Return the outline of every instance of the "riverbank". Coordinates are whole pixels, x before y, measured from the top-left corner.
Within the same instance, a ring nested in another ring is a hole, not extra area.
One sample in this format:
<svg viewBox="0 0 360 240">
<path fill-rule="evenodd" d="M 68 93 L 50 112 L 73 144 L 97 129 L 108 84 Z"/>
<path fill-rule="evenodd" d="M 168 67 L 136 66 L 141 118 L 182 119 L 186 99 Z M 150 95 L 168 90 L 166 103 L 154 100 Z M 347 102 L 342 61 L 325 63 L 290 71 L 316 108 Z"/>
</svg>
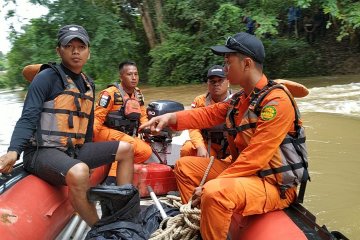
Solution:
<svg viewBox="0 0 360 240">
<path fill-rule="evenodd" d="M 355 74 L 360 74 L 360 45 L 358 44 L 352 43 L 350 39 L 346 38 L 341 41 L 336 41 L 336 34 L 330 34 L 326 37 L 322 37 L 321 41 L 315 42 L 309 46 L 320 53 L 321 53 L 321 58 L 317 61 L 321 61 L 323 66 L 326 70 L 326 75 L 332 75 Z"/>
<path fill-rule="evenodd" d="M 340 75 L 360 74 L 360 44 L 356 42 L 352 43 L 350 39 L 345 37 L 341 42 L 336 40 L 338 33 L 334 31 L 318 38 L 312 43 L 307 43 L 303 34 L 299 38 L 284 36 L 274 38 L 264 39 L 266 51 L 266 60 L 264 66 L 264 71 L 267 76 L 273 79 L 278 78 L 294 79 L 295 78 L 306 78 L 310 77 L 323 76 L 330 77 Z M 21 73 L 21 67 L 15 77 L 8 76 L 5 71 L 0 71 L 0 89 L 28 85 Z M 193 74 L 189 80 L 184 75 L 180 75 L 175 79 L 178 81 L 169 81 L 170 76 L 166 76 L 159 84 L 163 86 L 170 84 L 174 85 L 181 82 L 186 85 L 191 84 L 201 83 L 205 76 L 199 77 L 195 70 L 192 70 Z M 104 79 L 103 80 L 102 76 L 93 78 L 97 84 L 97 89 L 103 88 L 112 81 L 117 80 L 117 77 L 112 80 L 108 78 Z M 139 68 L 141 82 L 145 83 L 150 82 L 150 79 L 146 79 L 148 75 L 143 69 Z M 93 72 L 84 70 L 93 77 Z M 216 58 L 216 61 L 221 61 L 221 58 Z M 205 66 L 198 66 L 199 70 Z M 116 68 L 113 73 L 116 73 Z M 207 72 L 203 70 L 204 74 Z"/>
</svg>

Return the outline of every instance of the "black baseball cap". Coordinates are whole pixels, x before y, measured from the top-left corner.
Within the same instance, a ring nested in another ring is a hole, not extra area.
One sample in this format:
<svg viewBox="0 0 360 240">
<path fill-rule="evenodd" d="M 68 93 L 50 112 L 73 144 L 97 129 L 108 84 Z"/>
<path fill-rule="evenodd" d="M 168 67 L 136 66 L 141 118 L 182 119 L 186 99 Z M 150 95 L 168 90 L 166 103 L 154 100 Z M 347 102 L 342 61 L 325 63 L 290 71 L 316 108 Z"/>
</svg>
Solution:
<svg viewBox="0 0 360 240">
<path fill-rule="evenodd" d="M 227 53 L 240 53 L 245 55 L 251 58 L 258 63 L 263 64 L 265 57 L 265 52 L 264 47 L 262 43 L 258 38 L 251 34 L 244 32 L 240 32 L 228 38 L 225 43 L 225 46 L 219 45 L 221 46 L 212 46 L 211 49 L 213 53 L 219 55 L 223 55 Z"/>
<path fill-rule="evenodd" d="M 58 43 L 59 43 L 63 46 L 69 43 L 72 39 L 77 38 L 79 39 L 87 45 L 89 46 L 90 44 L 90 42 L 88 34 L 86 30 L 81 26 L 72 24 L 73 25 L 69 25 L 63 26 L 58 32 L 58 36 L 57 34 L 58 39 Z"/>
<path fill-rule="evenodd" d="M 213 66 L 208 70 L 207 74 L 207 78 L 209 78 L 213 76 L 217 76 L 223 78 L 227 77 L 226 76 L 225 72 L 223 67 L 219 65 L 215 65 Z"/>
</svg>

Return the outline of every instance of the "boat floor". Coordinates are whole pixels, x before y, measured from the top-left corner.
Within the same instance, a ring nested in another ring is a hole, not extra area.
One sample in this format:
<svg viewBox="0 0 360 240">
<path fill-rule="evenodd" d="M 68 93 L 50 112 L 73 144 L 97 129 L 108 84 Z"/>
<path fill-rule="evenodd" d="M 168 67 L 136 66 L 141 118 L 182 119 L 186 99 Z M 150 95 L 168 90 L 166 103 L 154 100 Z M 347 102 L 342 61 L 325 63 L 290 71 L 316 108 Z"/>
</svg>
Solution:
<svg viewBox="0 0 360 240">
<path fill-rule="evenodd" d="M 79 215 L 75 213 L 68 223 L 56 238 L 55 240 L 66 240 L 70 239 L 75 240 L 84 240 L 90 228 L 79 216 Z M 140 206 L 141 210 L 143 210 L 154 203 L 152 199 L 150 197 L 146 198 L 142 198 L 140 202 Z M 99 216 L 100 218 L 102 214 L 100 203 L 98 202 L 97 201 L 96 206 L 97 212 Z"/>
</svg>

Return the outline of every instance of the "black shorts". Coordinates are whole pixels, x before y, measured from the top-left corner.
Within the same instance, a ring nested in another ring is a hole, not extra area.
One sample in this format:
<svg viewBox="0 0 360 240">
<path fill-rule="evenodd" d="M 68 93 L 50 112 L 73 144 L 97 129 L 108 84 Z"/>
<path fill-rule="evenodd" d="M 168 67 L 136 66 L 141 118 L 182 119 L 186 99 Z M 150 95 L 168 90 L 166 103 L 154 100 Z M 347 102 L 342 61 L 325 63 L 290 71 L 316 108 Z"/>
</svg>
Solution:
<svg viewBox="0 0 360 240">
<path fill-rule="evenodd" d="M 70 168 L 77 164 L 82 162 L 87 164 L 91 170 L 92 169 L 107 164 L 111 163 L 115 160 L 115 156 L 119 145 L 119 141 L 110 141 L 106 142 L 93 142 L 85 143 L 79 150 L 74 158 L 70 157 L 67 153 L 55 148 L 50 148 L 42 147 L 37 150 L 34 148 L 25 150 L 23 160 L 25 169 L 33 174 L 54 185 L 66 185 L 65 177 Z"/>
</svg>

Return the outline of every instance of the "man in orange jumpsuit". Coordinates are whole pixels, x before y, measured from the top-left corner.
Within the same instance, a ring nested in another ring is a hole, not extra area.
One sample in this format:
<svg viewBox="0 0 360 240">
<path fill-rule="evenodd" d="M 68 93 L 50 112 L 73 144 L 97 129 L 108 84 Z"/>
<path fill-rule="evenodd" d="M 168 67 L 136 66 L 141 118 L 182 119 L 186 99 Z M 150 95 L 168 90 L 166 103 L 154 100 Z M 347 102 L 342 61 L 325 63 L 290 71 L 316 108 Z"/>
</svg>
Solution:
<svg viewBox="0 0 360 240">
<path fill-rule="evenodd" d="M 204 129 L 190 129 L 189 132 L 190 139 L 185 142 L 180 151 L 180 157 L 189 156 L 194 156 L 205 157 L 214 156 L 228 160 L 232 158 L 228 154 L 226 137 L 224 135 L 223 123 L 212 128 Z M 218 65 L 214 65 L 208 70 L 207 77 L 208 92 L 206 94 L 202 94 L 196 97 L 191 105 L 192 108 L 204 107 L 213 104 L 227 100 L 232 95 L 231 89 L 229 89 L 229 82 L 225 74 L 224 68 Z M 290 92 L 296 92 L 296 96 L 304 96 L 308 94 L 308 92 L 306 88 L 300 84 L 288 80 L 280 79 L 276 79 L 275 82 L 283 84 L 288 88 Z M 209 156 L 209 151 L 212 153 Z M 209 142 L 209 135 L 211 139 Z M 209 148 L 209 144 L 212 146 Z"/>
<path fill-rule="evenodd" d="M 265 52 L 262 42 L 253 35 L 242 32 L 228 38 L 225 46 L 215 46 L 211 48 L 214 53 L 225 57 L 225 69 L 230 83 L 239 85 L 244 89 L 232 96 L 230 101 L 217 103 L 207 107 L 166 114 L 152 119 L 147 123 L 142 125 L 140 129 L 150 127 L 150 131 L 157 132 L 168 125 L 177 130 L 211 127 L 226 121 L 228 127 L 233 131 L 229 131 L 229 144 L 233 158 L 233 162 L 228 162 L 216 159 L 207 177 L 207 181 L 202 187 L 198 187 L 209 162 L 208 158 L 195 157 L 191 156 L 181 158 L 177 162 L 175 168 L 176 179 L 183 203 L 192 200 L 192 206 L 200 205 L 201 210 L 200 231 L 203 239 L 226 239 L 233 213 L 237 213 L 244 216 L 263 213 L 287 207 L 291 203 L 297 199 L 296 187 L 300 182 L 308 179 L 304 132 L 299 117 L 296 105 L 292 98 L 284 88 L 273 88 L 269 91 L 270 86 L 273 86 L 263 73 L 262 68 L 265 57 Z M 283 160 L 288 161 L 287 157 L 299 162 L 299 177 L 289 177 L 294 171 L 275 172 L 283 166 Z M 288 152 L 283 146 L 292 150 Z"/>
<path fill-rule="evenodd" d="M 119 70 L 120 84 L 115 83 L 115 84 L 100 92 L 99 99 L 95 109 L 94 132 L 94 141 L 112 141 L 114 140 L 127 142 L 133 144 L 134 150 L 134 163 L 142 163 L 149 159 L 152 153 L 151 147 L 141 139 L 136 136 L 138 126 L 148 121 L 144 100 L 143 94 L 137 86 L 139 81 L 138 71 L 135 63 L 131 61 L 125 61 L 119 64 Z M 117 165 L 115 162 L 111 167 L 109 174 L 109 183 L 115 180 Z"/>
<path fill-rule="evenodd" d="M 223 124 L 219 125 L 209 129 L 190 129 L 189 132 L 190 140 L 186 141 L 182 147 L 180 151 L 180 157 L 189 156 L 209 157 L 209 150 L 210 148 L 210 156 L 216 156 L 219 158 L 224 158 L 226 151 L 227 143 L 223 133 Z M 196 97 L 191 105 L 192 108 L 196 108 L 208 106 L 216 103 L 224 101 L 229 98 L 231 94 L 231 90 L 229 88 L 229 82 L 225 74 L 223 67 L 218 65 L 213 65 L 208 71 L 207 75 L 207 79 L 208 93 L 200 95 Z M 209 148 L 209 142 L 212 147 Z"/>
</svg>

